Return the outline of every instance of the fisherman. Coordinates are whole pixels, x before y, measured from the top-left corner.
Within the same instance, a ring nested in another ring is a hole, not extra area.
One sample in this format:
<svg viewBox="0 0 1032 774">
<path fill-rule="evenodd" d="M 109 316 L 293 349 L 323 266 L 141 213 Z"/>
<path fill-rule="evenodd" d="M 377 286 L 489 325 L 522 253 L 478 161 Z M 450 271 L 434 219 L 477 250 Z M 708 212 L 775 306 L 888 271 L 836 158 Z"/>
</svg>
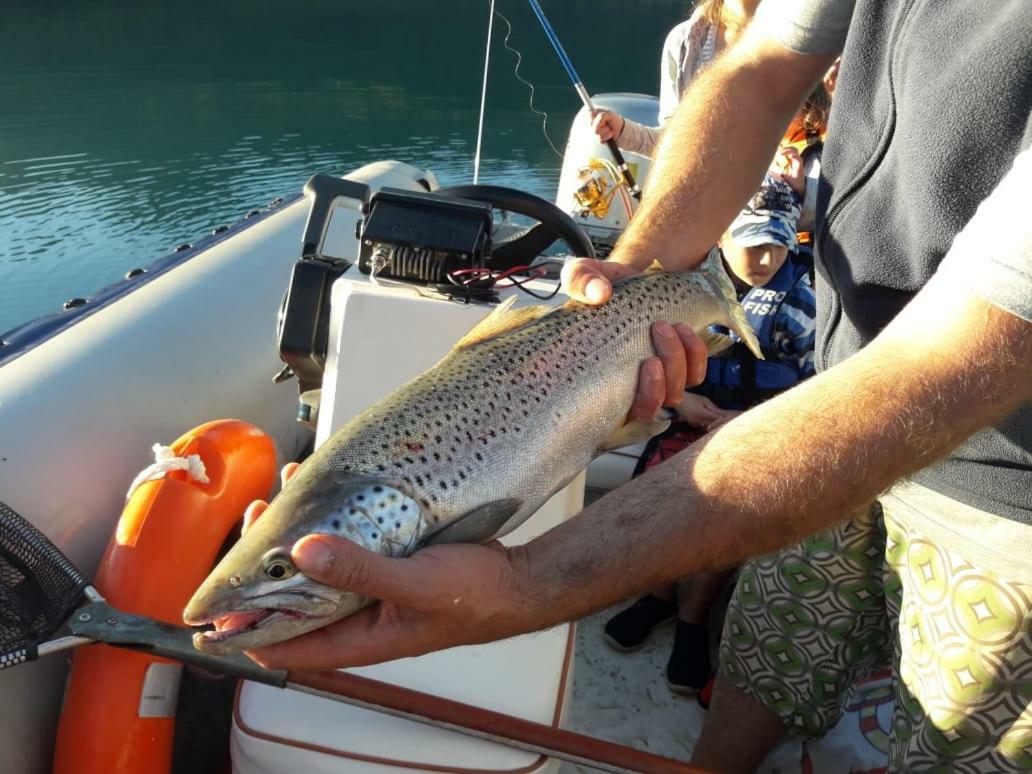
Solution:
<svg viewBox="0 0 1032 774">
<path fill-rule="evenodd" d="M 676 577 L 725 566 L 808 539 L 751 565 L 753 573 L 740 582 L 725 632 L 718 685 L 695 762 L 723 770 L 752 770 L 788 729 L 816 736 L 834 724 L 852 677 L 892 651 L 897 706 L 890 751 L 891 769 L 952 768 L 988 772 L 1032 766 L 1032 501 L 1032 221 L 1025 212 L 1032 175 L 1032 16 L 1022 0 L 970 3 L 887 0 L 794 0 L 767 18 L 765 5 L 737 45 L 697 78 L 669 125 L 654 166 L 652 189 L 609 261 L 567 264 L 564 281 L 571 294 L 590 303 L 606 303 L 612 279 L 640 272 L 660 255 L 669 271 L 698 265 L 755 186 L 791 116 L 840 51 L 843 64 L 824 159 L 818 235 L 818 375 L 732 420 L 676 458 L 594 503 L 584 513 L 521 547 L 442 544 L 398 560 L 374 555 L 345 540 L 311 535 L 294 545 L 293 561 L 315 579 L 383 601 L 343 621 L 253 654 L 267 666 L 322 667 L 367 664 L 536 630 L 582 616 Z M 656 357 L 643 363 L 631 417 L 642 419 L 704 377 L 705 350 L 686 328 L 655 325 Z"/>
<path fill-rule="evenodd" d="M 686 393 L 676 408 L 680 420 L 648 443 L 637 468 L 636 475 L 669 458 L 738 414 L 780 393 L 814 373 L 815 296 L 810 279 L 813 258 L 800 255 L 797 232 L 802 200 L 803 169 L 797 152 L 787 168 L 776 162 L 760 187 L 721 240 L 721 255 L 765 357 L 759 361 L 740 340 L 708 361 L 706 379 Z M 688 576 L 652 591 L 609 619 L 603 627 L 604 640 L 619 652 L 642 648 L 654 628 L 673 619 L 675 623 L 674 643 L 664 673 L 670 689 L 690 695 L 701 691 L 711 677 L 709 608 L 729 578 L 729 569 Z"/>
</svg>

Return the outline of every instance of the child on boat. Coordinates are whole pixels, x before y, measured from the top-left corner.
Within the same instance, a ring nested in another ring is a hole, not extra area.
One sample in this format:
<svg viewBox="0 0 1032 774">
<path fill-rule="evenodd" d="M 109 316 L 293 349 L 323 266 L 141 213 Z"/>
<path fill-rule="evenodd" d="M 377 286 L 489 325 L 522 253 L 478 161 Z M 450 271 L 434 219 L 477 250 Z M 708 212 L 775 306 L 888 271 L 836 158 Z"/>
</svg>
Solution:
<svg viewBox="0 0 1032 774">
<path fill-rule="evenodd" d="M 798 154 L 781 154 L 775 168 L 765 176 L 763 185 L 733 222 L 720 245 L 724 263 L 739 293 L 739 297 L 766 359 L 758 361 L 732 332 L 733 346 L 709 359 L 706 380 L 687 394 L 677 409 L 679 418 L 665 434 L 650 441 L 636 474 L 662 461 L 737 414 L 781 392 L 814 373 L 815 299 L 811 278 L 811 259 L 799 250 L 797 229 L 801 206 L 802 165 Z M 712 675 L 707 620 L 709 606 L 727 580 L 727 571 L 682 578 L 674 585 L 645 596 L 609 620 L 604 629 L 607 642 L 620 651 L 640 649 L 655 626 L 676 620 L 675 642 L 665 673 L 671 689 L 692 694 L 701 689 Z"/>
</svg>

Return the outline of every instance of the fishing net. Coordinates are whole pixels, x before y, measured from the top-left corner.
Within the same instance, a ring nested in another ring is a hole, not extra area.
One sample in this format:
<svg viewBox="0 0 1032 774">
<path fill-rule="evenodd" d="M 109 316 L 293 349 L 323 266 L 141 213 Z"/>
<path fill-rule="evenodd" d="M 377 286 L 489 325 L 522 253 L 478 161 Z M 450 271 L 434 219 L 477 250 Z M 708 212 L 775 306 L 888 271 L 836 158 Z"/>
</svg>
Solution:
<svg viewBox="0 0 1032 774">
<path fill-rule="evenodd" d="M 34 659 L 37 654 L 37 645 L 51 637 L 65 622 L 80 600 L 88 581 L 44 535 L 5 504 L 0 501 L 0 669 Z"/>
</svg>

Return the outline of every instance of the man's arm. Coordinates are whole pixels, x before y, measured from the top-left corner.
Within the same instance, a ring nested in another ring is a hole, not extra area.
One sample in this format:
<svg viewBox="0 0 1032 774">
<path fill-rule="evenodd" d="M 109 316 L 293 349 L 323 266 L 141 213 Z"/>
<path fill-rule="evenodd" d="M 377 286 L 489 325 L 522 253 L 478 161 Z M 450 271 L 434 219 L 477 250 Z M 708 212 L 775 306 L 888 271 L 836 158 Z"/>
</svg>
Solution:
<svg viewBox="0 0 1032 774">
<path fill-rule="evenodd" d="M 664 132 L 650 175 L 650 192 L 610 258 L 642 270 L 656 258 L 671 270 L 697 266 L 761 181 L 775 153 L 779 141 L 796 111 L 834 59 L 832 55 L 806 55 L 793 52 L 768 37 L 762 27 L 752 24 L 740 42 L 706 70 L 691 84 Z"/>
<path fill-rule="evenodd" d="M 793 115 L 834 59 L 836 54 L 803 54 L 792 51 L 767 35 L 763 25 L 752 24 L 740 41 L 693 81 L 664 131 L 652 169 L 647 194 L 625 233 L 606 263 L 578 261 L 568 263 L 563 272 L 567 291 L 576 297 L 598 303 L 609 297 L 608 281 L 603 282 L 597 297 L 587 286 L 594 277 L 616 277 L 641 272 L 657 259 L 670 271 L 697 267 L 760 182 Z"/>
<path fill-rule="evenodd" d="M 514 552 L 523 579 L 525 616 L 540 626 L 573 619 L 642 590 L 693 572 L 736 564 L 744 558 L 784 546 L 844 518 L 896 481 L 940 458 L 980 428 L 995 423 L 1032 398 L 1032 324 L 956 287 L 927 287 L 879 337 L 856 356 L 744 414 L 668 462 L 609 495 L 572 520 Z"/>
</svg>

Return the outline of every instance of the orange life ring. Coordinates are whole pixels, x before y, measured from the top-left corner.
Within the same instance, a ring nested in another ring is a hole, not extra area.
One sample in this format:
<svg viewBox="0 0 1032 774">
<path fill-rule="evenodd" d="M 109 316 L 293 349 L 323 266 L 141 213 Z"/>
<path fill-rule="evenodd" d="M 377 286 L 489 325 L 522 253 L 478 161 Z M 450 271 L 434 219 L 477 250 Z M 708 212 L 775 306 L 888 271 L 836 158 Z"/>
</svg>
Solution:
<svg viewBox="0 0 1032 774">
<path fill-rule="evenodd" d="M 96 574 L 94 585 L 115 608 L 180 625 L 185 604 L 209 572 L 224 541 L 251 500 L 268 497 L 276 476 L 276 454 L 273 440 L 253 425 L 234 420 L 221 420 L 202 425 L 179 438 L 171 447 L 177 456 L 200 455 L 210 482 L 202 485 L 180 470 L 138 486 L 128 501 Z M 168 660 L 98 644 L 78 648 L 74 656 L 59 724 L 53 771 L 57 774 L 160 774 L 171 770 L 176 701 L 182 666 Z"/>
</svg>

